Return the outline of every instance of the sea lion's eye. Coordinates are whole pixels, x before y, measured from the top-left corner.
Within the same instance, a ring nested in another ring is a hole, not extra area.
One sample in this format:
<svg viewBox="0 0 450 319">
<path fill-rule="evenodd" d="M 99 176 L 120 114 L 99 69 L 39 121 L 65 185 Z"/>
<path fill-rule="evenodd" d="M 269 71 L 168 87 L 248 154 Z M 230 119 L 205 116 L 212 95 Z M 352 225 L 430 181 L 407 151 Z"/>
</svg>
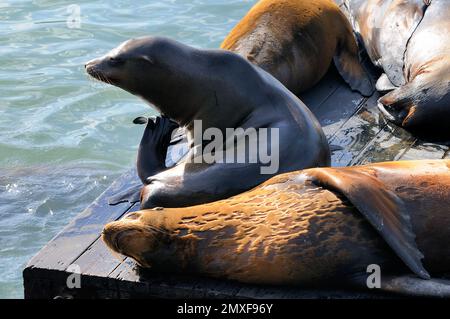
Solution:
<svg viewBox="0 0 450 319">
<path fill-rule="evenodd" d="M 124 60 L 120 58 L 116 57 L 110 57 L 108 62 L 109 62 L 110 65 L 114 66 L 118 66 L 124 63 Z"/>
</svg>

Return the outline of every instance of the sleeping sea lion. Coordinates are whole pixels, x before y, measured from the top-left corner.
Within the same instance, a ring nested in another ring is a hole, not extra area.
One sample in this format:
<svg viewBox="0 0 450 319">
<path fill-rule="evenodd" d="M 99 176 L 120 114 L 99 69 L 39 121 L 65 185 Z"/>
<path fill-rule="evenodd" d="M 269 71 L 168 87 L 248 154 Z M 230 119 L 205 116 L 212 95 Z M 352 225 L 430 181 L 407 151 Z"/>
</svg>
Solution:
<svg viewBox="0 0 450 319">
<path fill-rule="evenodd" d="M 148 121 L 138 154 L 138 173 L 145 185 L 140 195 L 142 208 L 159 207 L 183 207 L 222 199 L 246 191 L 277 174 L 309 167 L 327 166 L 330 162 L 330 152 L 327 140 L 316 118 L 302 102 L 271 75 L 235 53 L 222 50 L 199 50 L 169 39 L 157 37 L 146 37 L 127 41 L 103 57 L 89 62 L 86 66 L 87 72 L 94 78 L 119 87 L 142 98 L 164 115 L 155 121 Z M 169 118 L 185 129 L 190 149 L 186 157 L 175 166 L 169 169 L 165 166 L 164 161 L 172 131 L 176 126 Z M 214 148 L 208 148 L 212 135 L 229 136 L 229 129 L 236 129 L 241 131 Z M 269 165 L 258 156 L 254 159 L 256 144 L 258 155 L 263 151 L 278 163 L 273 172 L 262 172 Z M 204 158 L 221 153 L 232 154 L 232 160 L 207 162 Z M 251 132 L 261 133 L 264 129 L 269 136 L 255 135 L 253 142 L 245 143 Z M 240 161 L 235 160 L 235 154 L 242 157 Z"/>
<path fill-rule="evenodd" d="M 392 162 L 345 168 L 315 168 L 276 176 L 250 191 L 218 202 L 185 208 L 161 208 L 130 213 L 121 220 L 106 225 L 102 237 L 111 250 L 135 259 L 141 266 L 162 272 L 207 276 L 255 284 L 286 285 L 323 287 L 352 285 L 367 289 L 368 267 L 375 265 L 381 269 L 381 289 L 412 295 L 450 297 L 450 282 L 438 279 L 430 280 L 430 273 L 434 277 L 450 272 L 450 160 Z"/>
<path fill-rule="evenodd" d="M 379 100 L 379 107 L 382 112 L 389 120 L 419 136 L 430 140 L 444 142 L 450 141 L 450 129 L 447 125 L 450 121 L 450 8 L 448 0 L 345 0 L 353 18 L 355 29 L 360 35 L 372 61 L 384 71 L 377 84 L 377 89 L 384 92 L 391 91 Z"/>
<path fill-rule="evenodd" d="M 324 76 L 333 60 L 340 74 L 353 90 L 357 91 L 366 96 L 370 96 L 374 91 L 371 79 L 360 63 L 357 44 L 350 23 L 337 5 L 331 0 L 260 0 L 235 27 L 222 43 L 221 48 L 232 51 L 241 55 L 270 73 L 294 93 L 298 94 L 312 87 Z"/>
</svg>

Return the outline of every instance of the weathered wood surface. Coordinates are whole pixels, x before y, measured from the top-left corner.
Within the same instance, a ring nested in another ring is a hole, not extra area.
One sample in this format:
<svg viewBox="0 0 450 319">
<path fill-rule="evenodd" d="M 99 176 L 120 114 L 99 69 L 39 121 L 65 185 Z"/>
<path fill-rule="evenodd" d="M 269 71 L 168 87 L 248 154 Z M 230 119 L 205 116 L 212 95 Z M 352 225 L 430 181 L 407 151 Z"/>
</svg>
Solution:
<svg viewBox="0 0 450 319">
<path fill-rule="evenodd" d="M 120 178 L 98 199 L 70 224 L 34 257 L 24 271 L 25 298 L 53 298 L 57 296 L 71 296 L 85 298 L 127 298 L 131 297 L 184 298 L 359 298 L 380 298 L 386 295 L 340 291 L 316 291 L 278 287 L 259 287 L 209 279 L 159 275 L 138 269 L 132 260 L 118 256 L 113 256 L 100 239 L 101 228 L 108 222 L 118 219 L 126 213 L 138 208 L 127 204 L 112 207 L 107 204 L 107 197 L 126 188 L 132 182 L 137 180 L 136 174 L 132 171 Z M 386 122 L 376 107 L 378 92 L 367 99 L 354 92 L 342 81 L 333 66 L 325 78 L 313 89 L 301 97 L 318 118 L 333 148 L 332 166 L 346 166 L 393 160 L 431 159 L 450 158 L 449 147 L 428 143 L 418 140 L 402 129 Z M 68 270 L 71 265 L 78 265 L 82 274 L 82 288 L 71 290 L 66 288 L 66 280 L 69 274 Z M 369 65 L 376 80 L 378 72 Z"/>
</svg>

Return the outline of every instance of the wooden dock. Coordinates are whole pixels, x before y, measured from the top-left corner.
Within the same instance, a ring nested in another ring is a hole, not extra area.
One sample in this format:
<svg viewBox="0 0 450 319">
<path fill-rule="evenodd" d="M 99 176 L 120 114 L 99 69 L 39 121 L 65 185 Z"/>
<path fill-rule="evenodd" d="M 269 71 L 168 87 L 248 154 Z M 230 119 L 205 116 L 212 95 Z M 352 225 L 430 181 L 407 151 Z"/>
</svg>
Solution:
<svg viewBox="0 0 450 319">
<path fill-rule="evenodd" d="M 100 238 L 101 230 L 106 223 L 119 219 L 126 213 L 138 209 L 137 205 L 122 204 L 114 207 L 108 205 L 107 198 L 121 191 L 137 180 L 134 169 L 121 177 L 103 194 L 40 251 L 29 263 L 23 272 L 25 293 L 25 298 L 53 298 L 57 297 L 80 298 L 314 298 L 379 298 L 390 297 L 382 294 L 363 292 L 305 290 L 282 287 L 262 287 L 204 278 L 161 275 L 139 269 L 131 259 L 112 255 Z M 432 159 L 450 158 L 449 147 L 424 142 L 415 138 L 402 129 L 386 122 L 376 107 L 378 92 L 367 99 L 350 90 L 332 67 L 324 79 L 311 91 L 303 95 L 302 99 L 318 118 L 331 144 L 336 149 L 332 156 L 332 166 L 346 166 L 393 160 Z M 81 270 L 81 289 L 68 289 L 65 283 L 74 264 Z M 372 69 L 375 79 L 378 72 Z"/>
</svg>

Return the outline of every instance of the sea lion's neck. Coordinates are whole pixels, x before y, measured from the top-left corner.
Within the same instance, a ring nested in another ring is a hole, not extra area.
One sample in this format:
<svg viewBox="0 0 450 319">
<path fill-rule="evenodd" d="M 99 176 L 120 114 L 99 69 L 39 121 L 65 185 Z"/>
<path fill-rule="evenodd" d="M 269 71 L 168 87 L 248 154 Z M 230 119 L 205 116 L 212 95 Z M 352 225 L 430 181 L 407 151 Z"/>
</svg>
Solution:
<svg viewBox="0 0 450 319">
<path fill-rule="evenodd" d="M 182 89 L 179 93 L 159 92 L 156 94 L 152 94 L 152 96 L 140 95 L 141 98 L 148 103 L 160 113 L 165 116 L 169 117 L 183 127 L 187 125 L 194 120 L 196 111 L 194 107 L 190 107 L 195 104 L 192 97 L 186 95 L 185 92 L 189 91 L 193 91 L 188 89 Z"/>
<path fill-rule="evenodd" d="M 264 97 L 252 93 L 257 86 L 263 85 L 260 74 L 247 62 L 237 55 L 222 51 L 205 51 L 195 50 L 190 54 L 195 55 L 190 60 L 195 60 L 195 67 L 188 67 L 184 70 L 180 70 L 176 87 L 165 85 L 157 92 L 151 92 L 151 96 L 141 96 L 148 102 L 152 104 L 163 114 L 171 118 L 181 126 L 186 128 L 192 135 L 194 132 L 194 121 L 201 121 L 203 129 L 212 128 L 217 128 L 225 132 L 226 128 L 236 127 L 257 107 L 261 107 Z M 245 74 L 237 78 L 236 74 Z"/>
</svg>

